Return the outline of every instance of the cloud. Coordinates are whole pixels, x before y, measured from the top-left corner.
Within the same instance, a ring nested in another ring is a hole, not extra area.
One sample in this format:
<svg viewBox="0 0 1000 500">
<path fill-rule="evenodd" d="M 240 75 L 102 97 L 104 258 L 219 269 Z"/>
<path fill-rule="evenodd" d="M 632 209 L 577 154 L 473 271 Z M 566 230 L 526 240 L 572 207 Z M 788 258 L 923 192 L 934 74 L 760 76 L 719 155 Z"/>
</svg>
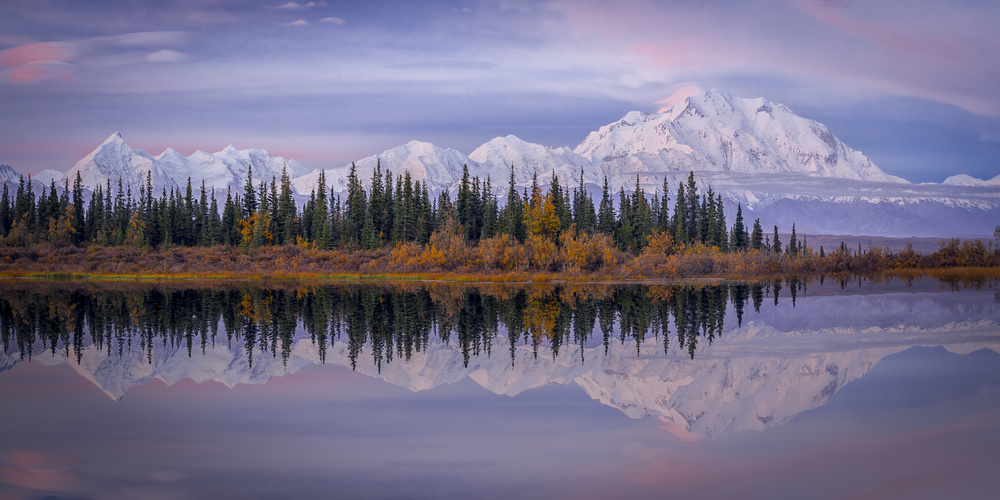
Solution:
<svg viewBox="0 0 1000 500">
<path fill-rule="evenodd" d="M 817 4 L 818 4 L 824 7 L 832 8 L 845 9 L 849 7 L 854 4 L 856 0 L 817 0 Z"/>
<path fill-rule="evenodd" d="M 278 23 L 282 26 L 291 27 L 297 27 L 306 26 L 310 23 L 302 19 L 298 19 L 298 20 L 286 23 Z"/>
<path fill-rule="evenodd" d="M 498 66 L 496 64 L 484 61 L 446 60 L 440 61 L 425 61 L 402 63 L 387 65 L 386 67 L 394 69 L 416 70 L 425 69 L 467 69 L 471 70 L 480 69 L 490 69 Z"/>
<path fill-rule="evenodd" d="M 170 49 L 163 49 L 146 55 L 145 60 L 152 63 L 166 63 L 179 62 L 187 59 L 187 55 Z"/>
<path fill-rule="evenodd" d="M 177 51 L 160 47 L 182 45 L 190 39 L 190 33 L 179 31 L 161 31 L 157 32 L 138 32 L 68 41 L 38 42 L 25 44 L 0 51 L 0 67 L 14 68 L 9 72 L 9 80 L 14 83 L 30 83 L 46 81 L 68 81 L 88 67 L 100 67 L 119 66 L 141 62 L 157 63 L 181 61 L 188 56 Z M 155 49 L 144 57 L 133 49 L 137 47 Z"/>
<path fill-rule="evenodd" d="M 827 92 L 878 97 L 887 95 L 917 98 L 949 104 L 985 117 L 1000 117 L 1000 101 L 994 89 L 1000 78 L 1000 41 L 994 35 L 993 21 L 1000 13 L 1000 4 L 985 2 L 943 5 L 929 0 L 917 0 L 912 3 L 888 2 L 853 2 L 842 0 L 794 0 L 794 8 L 763 10 L 752 3 L 733 3 L 723 9 L 694 2 L 680 2 L 667 6 L 653 1 L 610 5 L 594 2 L 578 5 L 553 4 L 552 9 L 560 13 L 563 40 L 593 51 L 594 71 L 630 76 L 605 79 L 619 82 L 624 87 L 673 85 L 683 81 L 694 81 L 705 87 L 723 81 L 760 81 L 763 76 Z M 603 58 L 599 49 L 618 53 L 617 59 Z M 765 96 L 782 88 L 754 89 Z"/>
<path fill-rule="evenodd" d="M 0 51 L 0 67 L 14 67 L 46 61 L 57 61 L 66 62 L 71 60 L 77 56 L 78 52 L 73 44 L 62 42 L 42 42 L 26 44 Z"/>
<path fill-rule="evenodd" d="M 662 107 L 656 112 L 661 113 L 684 101 L 685 99 L 698 94 L 702 91 L 697 85 L 691 84 L 684 84 L 669 97 L 656 103 Z"/>
<path fill-rule="evenodd" d="M 985 132 L 981 134 L 979 138 L 979 142 L 993 144 L 1000 144 L 1000 131 L 993 132 Z"/>
<path fill-rule="evenodd" d="M 190 37 L 189 33 L 181 31 L 159 31 L 155 32 L 138 32 L 91 39 L 92 42 L 101 41 L 109 41 L 118 45 L 127 46 L 139 46 L 144 47 L 169 46 L 178 45 L 186 43 Z"/>
<path fill-rule="evenodd" d="M 327 23 L 329 23 L 337 25 L 342 25 L 347 24 L 345 20 L 339 17 L 326 17 L 322 19 L 321 18 L 320 22 Z"/>
<path fill-rule="evenodd" d="M 303 10 L 312 8 L 317 7 L 326 7 L 328 4 L 324 0 L 319 2 L 310 2 L 302 4 L 294 2 L 289 2 L 284 4 L 272 6 L 268 6 L 268 8 L 276 9 L 281 10 Z"/>
<path fill-rule="evenodd" d="M 78 71 L 77 67 L 73 65 L 57 61 L 38 61 L 20 66 L 11 71 L 9 76 L 11 83 L 31 83 L 47 81 L 56 81 L 65 82 L 71 79 Z"/>
</svg>

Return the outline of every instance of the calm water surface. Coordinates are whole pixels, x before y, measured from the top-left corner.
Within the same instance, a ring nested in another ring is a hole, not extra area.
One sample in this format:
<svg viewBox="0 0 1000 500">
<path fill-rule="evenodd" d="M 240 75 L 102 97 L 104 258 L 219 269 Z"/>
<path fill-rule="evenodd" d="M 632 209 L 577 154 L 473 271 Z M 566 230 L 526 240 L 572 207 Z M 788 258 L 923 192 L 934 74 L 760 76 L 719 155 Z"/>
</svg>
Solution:
<svg viewBox="0 0 1000 500">
<path fill-rule="evenodd" d="M 1000 485 L 1000 296 L 995 283 L 790 281 L 712 286 L 485 286 L 442 284 L 275 286 L 142 285 L 65 282 L 0 282 L 0 498 L 992 498 Z"/>
</svg>

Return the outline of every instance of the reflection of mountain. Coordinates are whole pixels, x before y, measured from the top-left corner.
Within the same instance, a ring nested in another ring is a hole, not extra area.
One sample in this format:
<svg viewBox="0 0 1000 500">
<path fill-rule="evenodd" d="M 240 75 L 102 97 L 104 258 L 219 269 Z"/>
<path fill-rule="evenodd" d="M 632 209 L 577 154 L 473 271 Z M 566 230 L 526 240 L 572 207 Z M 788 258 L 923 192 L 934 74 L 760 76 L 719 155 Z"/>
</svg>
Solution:
<svg viewBox="0 0 1000 500">
<path fill-rule="evenodd" d="M 731 313 L 724 329 L 711 344 L 702 337 L 695 360 L 669 336 L 666 356 L 661 339 L 648 338 L 638 349 L 634 340 L 611 341 L 606 355 L 603 346 L 564 345 L 556 356 L 541 350 L 535 358 L 532 345 L 517 345 L 512 365 L 508 338 L 502 334 L 494 338 L 490 353 L 471 357 L 466 367 L 458 342 L 433 339 L 408 360 L 397 359 L 381 364 L 358 362 L 356 370 L 411 390 L 426 390 L 468 377 L 494 393 L 512 395 L 548 384 L 578 383 L 592 397 L 633 417 L 662 416 L 697 434 L 714 437 L 744 430 L 761 430 L 785 422 L 800 412 L 825 404 L 843 385 L 862 376 L 884 357 L 914 345 L 941 345 L 959 354 L 986 347 L 1000 352 L 1000 313 L 991 292 L 800 296 L 794 308 L 788 303 L 745 313 L 743 327 L 737 327 Z M 285 366 L 280 352 L 254 350 L 252 364 L 238 335 L 230 343 L 222 333 L 203 345 L 137 339 L 119 355 L 117 347 L 80 346 L 79 359 L 68 348 L 34 354 L 33 361 L 48 364 L 67 362 L 111 397 L 119 400 L 130 387 L 158 378 L 171 385 L 187 377 L 197 382 L 218 381 L 230 386 L 243 383 L 259 384 L 322 359 L 318 345 L 301 329 L 292 341 Z M 350 345 L 341 339 L 325 350 L 325 364 L 352 367 Z M 18 363 L 16 350 L 0 358 L 0 372 Z"/>
</svg>

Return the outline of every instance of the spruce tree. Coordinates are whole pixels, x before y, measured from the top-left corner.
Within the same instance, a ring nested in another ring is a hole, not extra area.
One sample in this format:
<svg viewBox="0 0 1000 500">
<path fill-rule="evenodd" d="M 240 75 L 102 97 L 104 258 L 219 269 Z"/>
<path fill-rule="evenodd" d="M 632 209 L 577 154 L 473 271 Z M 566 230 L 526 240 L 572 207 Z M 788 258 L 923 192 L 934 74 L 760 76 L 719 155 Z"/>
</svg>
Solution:
<svg viewBox="0 0 1000 500">
<path fill-rule="evenodd" d="M 598 228 L 599 232 L 610 235 L 614 235 L 616 223 L 616 218 L 612 199 L 610 193 L 608 180 L 605 175 L 601 201 L 598 213 Z"/>
<path fill-rule="evenodd" d="M 741 204 L 739 204 L 734 225 L 730 236 L 731 244 L 732 251 L 743 251 L 747 249 L 746 232 L 743 219 Z"/>
<path fill-rule="evenodd" d="M 258 207 L 256 193 L 252 178 L 252 164 L 248 164 L 248 168 L 246 182 L 244 187 L 243 202 L 241 217 L 248 219 L 258 210 Z"/>
<path fill-rule="evenodd" d="M 674 240 L 679 243 L 689 244 L 688 218 L 686 214 L 688 209 L 687 204 L 687 197 L 683 183 L 679 183 L 677 193 L 675 200 L 675 206 L 673 214 L 673 223 L 671 224 L 674 229 Z"/>
<path fill-rule="evenodd" d="M 753 228 L 750 239 L 750 248 L 754 250 L 760 251 L 764 250 L 764 237 L 762 229 L 759 218 L 756 218 L 754 222 Z"/>
</svg>

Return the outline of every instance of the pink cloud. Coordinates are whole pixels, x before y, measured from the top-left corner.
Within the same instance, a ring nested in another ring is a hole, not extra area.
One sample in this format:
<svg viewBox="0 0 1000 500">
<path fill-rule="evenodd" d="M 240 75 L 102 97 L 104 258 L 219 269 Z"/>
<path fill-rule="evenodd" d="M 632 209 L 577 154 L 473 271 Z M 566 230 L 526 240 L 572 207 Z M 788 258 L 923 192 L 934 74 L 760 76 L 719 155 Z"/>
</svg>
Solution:
<svg viewBox="0 0 1000 500">
<path fill-rule="evenodd" d="M 49 61 L 59 61 L 66 62 L 77 56 L 76 51 L 69 43 L 49 42 L 41 42 L 23 45 L 0 51 L 0 66 L 7 67 L 15 67 L 38 62 Z"/>
<path fill-rule="evenodd" d="M 722 79 L 748 74 L 784 79 L 837 92 L 914 97 L 950 104 L 981 115 L 1000 116 L 1000 102 L 995 93 L 996 82 L 1000 80 L 1000 42 L 991 23 L 1000 13 L 1000 6 L 990 3 L 957 5 L 929 1 L 864 3 L 847 0 L 794 0 L 795 8 L 763 10 L 751 4 L 733 4 L 722 10 L 710 4 L 635 2 L 619 5 L 587 2 L 582 9 L 575 3 L 556 3 L 551 7 L 564 18 L 565 37 L 590 45 L 599 42 L 602 48 L 621 55 L 609 63 L 618 68 L 625 65 L 645 82 L 676 85 L 678 81 L 694 81 L 707 85 Z"/>
<path fill-rule="evenodd" d="M 886 48 L 913 52 L 923 57 L 934 57 L 949 60 L 968 58 L 970 54 L 967 48 L 949 39 L 922 33 L 916 29 L 892 22 L 883 22 L 848 17 L 843 9 L 833 9 L 823 3 L 802 2 L 804 10 L 824 24 L 848 34 L 864 37 Z"/>
<path fill-rule="evenodd" d="M 697 94 L 701 93 L 702 89 L 696 85 L 690 84 L 685 84 L 666 99 L 656 102 L 660 107 L 657 112 L 661 113 L 684 101 L 686 99 Z"/>
<path fill-rule="evenodd" d="M 189 39 L 189 33 L 177 31 L 161 31 L 157 32 L 141 32 L 68 41 L 28 43 L 0 51 L 0 67 L 13 68 L 7 75 L 12 83 L 29 83 L 45 81 L 68 81 L 88 66 L 116 66 L 143 61 L 153 63 L 178 62 L 188 58 L 185 54 L 169 49 L 154 50 L 159 47 L 183 44 Z M 143 58 L 134 53 L 134 47 L 148 47 L 152 51 Z"/>
<path fill-rule="evenodd" d="M 689 44 L 680 40 L 679 42 L 663 43 L 645 42 L 627 47 L 626 52 L 639 55 L 644 56 L 650 64 L 662 67 L 672 67 L 691 68 L 703 62 L 703 58 L 699 57 L 694 54 L 694 48 Z"/>
<path fill-rule="evenodd" d="M 20 66 L 11 71 L 9 76 L 11 83 L 31 83 L 50 80 L 65 82 L 72 78 L 77 72 L 75 66 L 57 61 L 38 61 Z"/>
</svg>

